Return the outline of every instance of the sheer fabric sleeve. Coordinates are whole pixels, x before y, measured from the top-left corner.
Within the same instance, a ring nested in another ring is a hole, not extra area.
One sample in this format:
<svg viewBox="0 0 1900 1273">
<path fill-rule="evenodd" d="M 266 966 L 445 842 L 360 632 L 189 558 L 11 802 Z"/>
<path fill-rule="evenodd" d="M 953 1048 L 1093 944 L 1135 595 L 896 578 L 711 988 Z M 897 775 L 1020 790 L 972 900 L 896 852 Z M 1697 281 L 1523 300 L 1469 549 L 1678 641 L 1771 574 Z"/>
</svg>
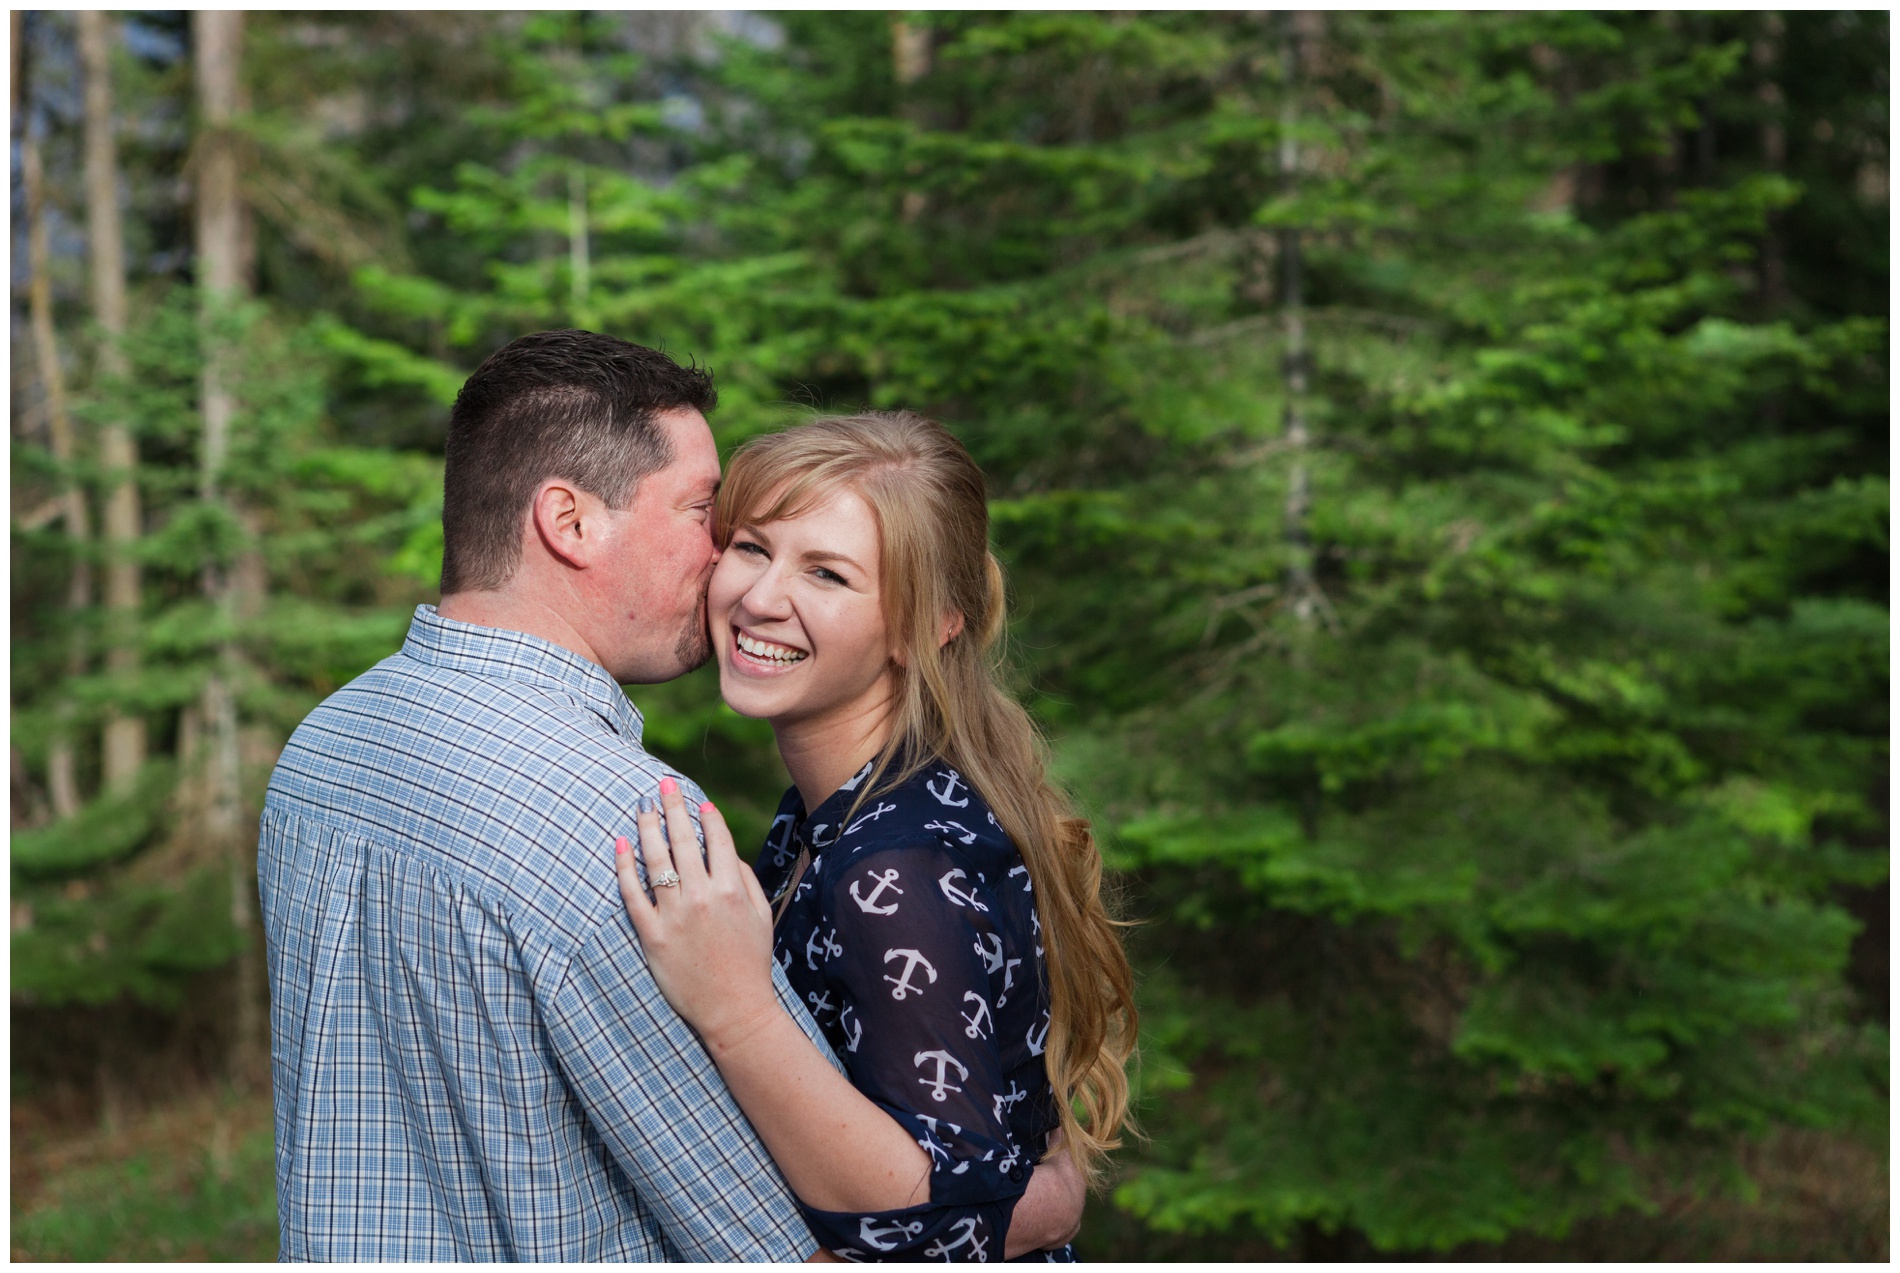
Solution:
<svg viewBox="0 0 1900 1273">
<path fill-rule="evenodd" d="M 989 886 L 953 850 L 931 844 L 858 851 L 827 877 L 824 918 L 799 957 L 824 970 L 826 991 L 837 999 L 818 1011 L 835 1010 L 845 1046 L 840 1057 L 855 1086 L 905 1127 L 927 1153 L 931 1166 L 930 1201 L 917 1207 L 877 1213 L 834 1213 L 805 1209 L 815 1235 L 838 1255 L 857 1260 L 1001 1261 L 1012 1208 L 1026 1186 L 1032 1165 L 1008 1134 L 1013 1085 L 1005 1084 L 994 1024 L 992 969 L 1002 966 Z"/>
</svg>

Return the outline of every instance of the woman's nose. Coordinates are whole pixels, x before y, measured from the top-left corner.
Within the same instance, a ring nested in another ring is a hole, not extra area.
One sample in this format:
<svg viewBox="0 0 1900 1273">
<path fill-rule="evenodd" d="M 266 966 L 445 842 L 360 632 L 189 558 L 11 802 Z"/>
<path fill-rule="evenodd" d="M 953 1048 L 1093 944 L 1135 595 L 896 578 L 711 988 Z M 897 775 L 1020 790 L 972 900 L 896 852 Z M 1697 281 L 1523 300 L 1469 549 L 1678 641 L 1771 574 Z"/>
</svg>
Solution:
<svg viewBox="0 0 1900 1273">
<path fill-rule="evenodd" d="M 767 568 L 753 583 L 742 598 L 742 604 L 749 613 L 760 619 L 784 619 L 790 617 L 789 595 L 785 581 L 776 569 Z"/>
</svg>

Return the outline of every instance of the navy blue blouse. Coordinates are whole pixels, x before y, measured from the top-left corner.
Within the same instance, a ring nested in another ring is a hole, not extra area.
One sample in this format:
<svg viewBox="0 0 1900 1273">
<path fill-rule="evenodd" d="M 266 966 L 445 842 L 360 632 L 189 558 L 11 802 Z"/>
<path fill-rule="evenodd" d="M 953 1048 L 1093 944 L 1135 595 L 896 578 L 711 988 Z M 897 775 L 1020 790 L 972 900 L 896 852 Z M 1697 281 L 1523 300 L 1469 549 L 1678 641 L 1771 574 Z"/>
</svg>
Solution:
<svg viewBox="0 0 1900 1273">
<path fill-rule="evenodd" d="M 847 821 L 870 765 L 809 814 L 795 786 L 783 798 L 756 869 L 767 896 L 779 901 L 802 849 L 812 856 L 775 929 L 775 956 L 843 1063 L 853 1084 L 913 1135 L 932 1161 L 930 1201 L 912 1208 L 865 1214 L 802 1209 L 818 1241 L 849 1260 L 999 1261 L 1014 1207 L 1059 1120 L 1042 1059 L 1051 1017 L 1040 929 L 1027 867 L 983 801 L 953 768 L 933 763 L 894 789 L 863 801 Z M 1073 1260 L 1066 1247 L 1024 1258 Z"/>
</svg>

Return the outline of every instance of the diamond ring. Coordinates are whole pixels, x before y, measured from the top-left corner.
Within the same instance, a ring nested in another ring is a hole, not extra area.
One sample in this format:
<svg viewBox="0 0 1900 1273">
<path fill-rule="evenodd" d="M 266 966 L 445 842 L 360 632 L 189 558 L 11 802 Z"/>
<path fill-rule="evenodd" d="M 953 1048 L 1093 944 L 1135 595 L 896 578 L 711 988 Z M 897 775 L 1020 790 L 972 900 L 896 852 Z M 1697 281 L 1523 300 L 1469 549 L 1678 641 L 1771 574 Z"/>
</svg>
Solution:
<svg viewBox="0 0 1900 1273">
<path fill-rule="evenodd" d="M 680 882 L 680 876 L 674 871 L 670 869 L 659 873 L 652 878 L 651 882 L 654 887 L 659 888 L 677 887 Z"/>
</svg>

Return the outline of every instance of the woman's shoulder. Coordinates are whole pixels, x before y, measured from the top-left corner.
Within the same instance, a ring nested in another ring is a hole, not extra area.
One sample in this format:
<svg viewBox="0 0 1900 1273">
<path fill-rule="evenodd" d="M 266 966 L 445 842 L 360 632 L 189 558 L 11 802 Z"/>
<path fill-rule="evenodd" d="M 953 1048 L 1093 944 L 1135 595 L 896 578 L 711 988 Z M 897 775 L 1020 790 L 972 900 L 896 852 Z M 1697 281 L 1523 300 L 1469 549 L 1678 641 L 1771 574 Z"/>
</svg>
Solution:
<svg viewBox="0 0 1900 1273">
<path fill-rule="evenodd" d="M 823 851 L 825 857 L 838 864 L 861 862 L 871 856 L 908 851 L 935 850 L 983 869 L 1015 853 L 1014 847 L 986 803 L 951 765 L 932 761 L 893 784 L 881 785 L 856 804 Z"/>
</svg>

